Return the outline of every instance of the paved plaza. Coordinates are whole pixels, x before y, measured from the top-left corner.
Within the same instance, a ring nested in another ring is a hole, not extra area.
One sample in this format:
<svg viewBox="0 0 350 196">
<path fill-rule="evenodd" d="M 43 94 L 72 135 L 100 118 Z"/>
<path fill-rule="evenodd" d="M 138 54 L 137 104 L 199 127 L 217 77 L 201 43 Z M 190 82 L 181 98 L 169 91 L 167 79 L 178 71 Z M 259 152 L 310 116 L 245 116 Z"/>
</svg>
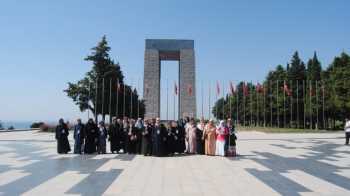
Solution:
<svg viewBox="0 0 350 196">
<path fill-rule="evenodd" d="M 149 157 L 145 157 L 141 155 L 112 154 L 100 155 L 56 155 L 56 145 L 53 134 L 33 132 L 29 132 L 0 133 L 0 195 L 114 195 L 123 195 L 172 196 L 187 195 L 191 196 L 240 195 L 350 195 L 350 146 L 344 146 L 343 133 L 316 134 L 269 134 L 257 132 L 239 132 L 238 149 L 240 156 L 235 158 L 201 156 Z"/>
</svg>

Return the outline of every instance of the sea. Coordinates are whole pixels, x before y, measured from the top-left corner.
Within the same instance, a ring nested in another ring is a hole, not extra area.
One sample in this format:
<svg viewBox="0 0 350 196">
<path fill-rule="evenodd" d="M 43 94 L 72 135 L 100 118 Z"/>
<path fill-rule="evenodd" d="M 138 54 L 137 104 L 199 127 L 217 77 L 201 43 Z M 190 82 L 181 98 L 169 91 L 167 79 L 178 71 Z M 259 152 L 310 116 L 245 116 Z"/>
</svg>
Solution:
<svg viewBox="0 0 350 196">
<path fill-rule="evenodd" d="M 15 128 L 13 129 L 26 129 L 31 127 L 29 126 L 31 126 L 33 122 L 31 121 L 0 121 L 2 125 L 3 128 L 6 129 L 12 126 L 13 127 Z"/>
</svg>

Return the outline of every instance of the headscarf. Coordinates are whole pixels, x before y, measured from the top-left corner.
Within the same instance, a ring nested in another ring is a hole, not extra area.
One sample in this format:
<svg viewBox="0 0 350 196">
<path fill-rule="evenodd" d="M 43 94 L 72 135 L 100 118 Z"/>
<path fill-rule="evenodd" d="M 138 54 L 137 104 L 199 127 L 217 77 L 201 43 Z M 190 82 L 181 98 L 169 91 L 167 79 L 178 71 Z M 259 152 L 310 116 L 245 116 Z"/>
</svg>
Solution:
<svg viewBox="0 0 350 196">
<path fill-rule="evenodd" d="M 141 129 L 143 128 L 142 120 L 139 118 L 136 123 L 135 126 L 136 128 Z"/>
</svg>

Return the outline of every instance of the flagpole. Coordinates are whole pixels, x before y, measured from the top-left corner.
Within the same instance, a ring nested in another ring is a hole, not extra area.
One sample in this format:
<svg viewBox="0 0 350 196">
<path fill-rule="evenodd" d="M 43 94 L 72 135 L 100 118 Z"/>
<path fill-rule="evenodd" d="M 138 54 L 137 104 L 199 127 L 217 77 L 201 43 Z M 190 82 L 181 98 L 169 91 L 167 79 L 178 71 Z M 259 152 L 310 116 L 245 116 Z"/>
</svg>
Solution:
<svg viewBox="0 0 350 196">
<path fill-rule="evenodd" d="M 279 81 L 278 79 L 276 85 L 277 83 L 277 90 L 276 94 L 277 96 L 276 101 L 277 105 L 276 103 L 277 115 L 277 127 L 279 128 L 280 127 L 279 124 L 279 118 L 280 120 L 279 115 L 279 102 L 278 104 L 279 96 L 278 98 L 279 94 L 278 91 L 279 93 Z"/>
<path fill-rule="evenodd" d="M 105 83 L 104 85 L 105 81 L 105 79 L 103 76 L 102 80 L 102 84 L 103 82 L 102 87 L 102 118 L 103 122 L 105 119 L 104 116 L 105 118 L 104 111 L 104 103 L 105 99 L 104 101 L 105 97 Z"/>
<path fill-rule="evenodd" d="M 264 95 L 263 102 L 263 109 L 264 115 L 263 113 L 264 117 L 264 127 L 266 127 L 266 95 L 267 87 L 266 89 L 267 84 L 265 82 L 263 85 L 263 97 Z"/>
<path fill-rule="evenodd" d="M 284 117 L 283 128 L 287 127 L 286 126 L 286 93 L 284 89 L 283 93 L 283 97 L 284 101 L 283 99 L 284 103 Z M 286 82 L 284 79 L 284 88 L 286 86 Z"/>
<path fill-rule="evenodd" d="M 218 80 L 217 83 L 217 92 L 215 93 L 216 97 L 215 98 L 217 104 L 218 96 Z M 216 117 L 218 121 L 218 107 L 214 108 L 216 109 L 215 113 L 216 111 Z M 218 106 L 216 104 L 213 106 Z"/>
<path fill-rule="evenodd" d="M 124 118 L 126 114 L 125 113 L 125 105 L 126 99 L 125 101 L 126 97 L 125 84 L 124 82 L 123 85 L 123 118 Z"/>
<path fill-rule="evenodd" d="M 289 127 L 292 128 L 293 114 L 293 82 L 294 81 L 290 80 L 290 87 L 291 91 L 290 100 L 291 102 L 290 105 L 291 103 L 290 108 L 290 120 Z"/>
<path fill-rule="evenodd" d="M 96 85 L 95 94 L 95 123 L 97 123 L 98 119 L 97 115 L 97 111 L 98 105 L 97 107 L 98 103 L 98 78 L 96 78 L 96 83 L 95 87 Z"/>
<path fill-rule="evenodd" d="M 141 98 L 140 100 L 140 78 L 138 78 L 137 91 L 138 95 L 137 104 L 137 118 L 140 118 L 140 114 L 139 116 L 140 110 L 139 111 L 140 108 L 139 107 Z"/>
<path fill-rule="evenodd" d="M 239 100 L 238 87 L 237 89 L 238 85 L 237 84 L 236 89 L 236 93 L 235 91 L 236 95 L 236 126 L 238 126 L 239 122 Z"/>
<path fill-rule="evenodd" d="M 175 106 L 176 99 L 175 101 L 176 95 L 176 90 L 177 92 L 176 87 L 176 81 L 174 81 L 174 87 L 173 102 L 173 119 L 176 120 L 176 116 L 175 118 L 176 114 L 175 113 L 176 105 Z"/>
<path fill-rule="evenodd" d="M 252 93 L 253 89 L 252 86 L 253 84 L 251 80 L 250 86 L 251 84 L 251 88 L 249 88 L 250 94 L 250 127 L 252 127 L 253 121 L 253 110 L 252 112 L 253 108 L 253 91 Z"/>
<path fill-rule="evenodd" d="M 169 111 L 168 104 L 168 99 L 169 101 L 168 94 L 168 79 L 166 79 L 166 91 L 167 95 L 166 99 L 167 97 L 166 103 L 167 107 L 166 105 L 166 116 L 167 122 L 169 120 L 168 115 L 168 109 Z"/>
<path fill-rule="evenodd" d="M 201 80 L 201 117 L 204 118 L 203 109 L 204 109 L 203 106 L 204 108 L 204 104 L 203 101 L 204 103 L 203 89 L 203 80 Z"/>
<path fill-rule="evenodd" d="M 255 90 L 256 92 L 256 101 L 257 109 L 256 113 L 257 111 L 256 118 L 256 126 L 259 126 L 260 121 L 259 116 L 259 92 L 257 90 L 257 86 Z M 261 88 L 260 85 L 259 88 Z M 260 92 L 260 89 L 259 90 Z"/>
<path fill-rule="evenodd" d="M 119 118 L 118 106 L 119 102 L 118 104 L 119 99 L 118 101 L 119 97 L 119 92 L 120 88 L 119 79 L 117 79 L 117 85 L 116 100 L 116 117 Z"/>
<path fill-rule="evenodd" d="M 234 97 L 232 90 L 231 91 L 231 96 L 229 96 L 229 110 L 230 112 L 229 117 L 232 121 L 232 106 L 231 104 L 232 100 L 231 102 L 233 95 Z M 230 80 L 230 90 L 232 88 L 232 84 Z"/>
<path fill-rule="evenodd" d="M 305 86 L 305 80 L 303 80 L 303 106 L 304 104 L 303 111 L 304 125 L 303 127 L 305 130 L 306 126 L 306 102 L 305 104 L 306 100 L 305 102 L 306 96 L 305 95 L 306 91 Z"/>
<path fill-rule="evenodd" d="M 89 85 L 88 98 L 87 102 L 88 114 L 88 119 L 90 119 L 90 115 L 89 117 L 90 113 L 90 105 L 89 107 L 90 102 L 91 90 L 91 84 L 89 80 Z"/>
<path fill-rule="evenodd" d="M 318 116 L 319 118 L 318 102 L 318 82 L 317 79 L 315 85 L 316 85 L 315 89 L 316 91 L 316 126 L 315 127 L 317 131 L 318 129 L 319 121 Z"/>
<path fill-rule="evenodd" d="M 208 100 L 209 98 L 208 102 L 209 101 L 208 105 L 209 105 L 208 119 L 210 120 L 211 116 L 211 89 L 210 80 L 209 83 L 209 91 L 208 95 L 209 93 Z"/>
<path fill-rule="evenodd" d="M 312 108 L 313 110 L 312 105 L 312 82 L 310 79 L 309 84 L 309 96 L 310 112 L 310 116 L 309 114 L 310 122 L 310 129 L 314 128 L 313 127 L 313 122 L 312 122 L 313 120 L 312 111 L 313 113 Z"/>
<path fill-rule="evenodd" d="M 130 118 L 133 118 L 133 87 L 132 84 L 133 86 L 133 82 L 131 79 L 130 86 Z"/>
<path fill-rule="evenodd" d="M 246 86 L 246 82 L 244 82 L 243 85 L 243 90 L 242 88 L 243 92 L 243 113 L 244 117 L 243 115 L 243 121 L 245 127 L 246 125 L 246 97 L 245 93 L 246 89 L 245 90 Z"/>
<path fill-rule="evenodd" d="M 256 116 L 255 124 L 256 126 L 259 125 L 258 114 L 258 109 L 259 111 L 258 106 L 258 84 L 256 84 L 255 87 L 256 101 L 256 111 L 255 118 Z"/>
<path fill-rule="evenodd" d="M 222 109 L 223 114 L 222 119 L 223 121 L 225 118 L 225 112 L 224 108 L 225 104 L 225 97 L 224 92 L 225 90 L 224 85 L 224 81 L 222 81 L 222 94 L 223 98 Z"/>
<path fill-rule="evenodd" d="M 300 128 L 299 123 L 299 82 L 297 79 L 297 100 L 296 98 L 297 106 L 297 128 L 299 129 Z"/>
<path fill-rule="evenodd" d="M 273 87 L 273 81 L 269 81 L 270 90 L 271 92 L 269 93 L 270 101 L 270 126 L 273 127 L 273 104 L 272 106 L 273 102 L 273 89 L 272 91 Z"/>
<path fill-rule="evenodd" d="M 112 95 L 112 78 L 110 78 L 110 86 L 109 101 L 109 123 L 111 123 L 112 118 L 111 109 Z"/>
<path fill-rule="evenodd" d="M 322 112 L 323 114 L 322 113 L 323 117 L 323 129 L 326 129 L 325 112 L 325 87 L 324 89 L 325 85 L 323 80 L 322 83 L 322 101 L 323 99 L 322 108 L 323 111 Z"/>
</svg>

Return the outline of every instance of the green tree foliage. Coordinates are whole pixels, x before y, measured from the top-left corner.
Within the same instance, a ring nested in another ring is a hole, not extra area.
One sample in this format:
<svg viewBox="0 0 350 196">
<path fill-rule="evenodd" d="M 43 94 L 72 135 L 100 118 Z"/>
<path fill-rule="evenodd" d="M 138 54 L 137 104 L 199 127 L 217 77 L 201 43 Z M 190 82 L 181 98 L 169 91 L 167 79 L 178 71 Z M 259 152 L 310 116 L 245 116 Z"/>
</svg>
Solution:
<svg viewBox="0 0 350 196">
<path fill-rule="evenodd" d="M 63 91 L 78 105 L 80 110 L 83 111 L 90 110 L 93 114 L 102 115 L 103 120 L 105 119 L 105 115 L 111 113 L 112 116 L 122 117 L 123 115 L 134 118 L 138 116 L 142 117 L 144 114 L 144 103 L 139 97 L 137 91 L 130 86 L 124 83 L 124 77 L 120 67 L 119 63 L 116 63 L 110 58 L 109 53 L 111 49 L 108 45 L 108 43 L 105 35 L 96 47 L 92 48 L 92 53 L 83 59 L 92 63 L 92 70 L 87 72 L 84 78 L 75 83 L 68 82 L 68 88 Z M 96 115 L 94 119 L 98 119 Z"/>
<path fill-rule="evenodd" d="M 236 91 L 233 95 L 229 94 L 224 98 L 219 99 L 214 105 L 212 112 L 215 117 L 220 119 L 231 117 L 236 120 L 242 125 L 257 126 L 289 127 L 296 128 L 339 128 L 336 122 L 343 122 L 346 117 L 350 117 L 350 56 L 343 52 L 339 57 L 335 57 L 332 63 L 323 72 L 321 64 L 315 52 L 312 58 L 309 59 L 306 68 L 304 63 L 300 58 L 298 52 L 294 52 L 290 62 L 285 66 L 279 65 L 267 74 L 265 81 L 261 85 L 264 91 L 258 90 L 257 84 L 240 82 L 236 86 Z M 245 85 L 248 90 L 248 94 L 244 95 L 243 90 Z M 289 92 L 285 91 L 287 87 Z"/>
</svg>

